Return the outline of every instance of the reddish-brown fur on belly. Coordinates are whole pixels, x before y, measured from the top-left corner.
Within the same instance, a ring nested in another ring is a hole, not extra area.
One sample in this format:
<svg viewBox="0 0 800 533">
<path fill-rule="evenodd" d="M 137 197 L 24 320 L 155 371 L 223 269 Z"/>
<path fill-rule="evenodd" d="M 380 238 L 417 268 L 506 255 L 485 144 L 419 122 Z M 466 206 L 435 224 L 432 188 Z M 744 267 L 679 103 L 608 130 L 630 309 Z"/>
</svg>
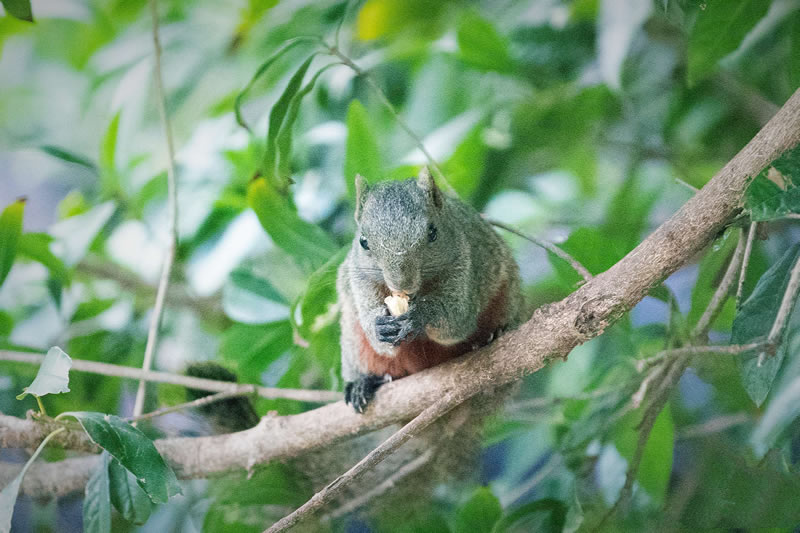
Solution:
<svg viewBox="0 0 800 533">
<path fill-rule="evenodd" d="M 483 345 L 488 341 L 492 334 L 507 324 L 508 320 L 506 313 L 507 302 L 506 285 L 504 283 L 479 317 L 477 330 L 466 340 L 450 346 L 441 345 L 423 336 L 409 342 L 403 342 L 395 348 L 397 354 L 393 357 L 382 356 L 373 349 L 359 323 L 355 321 L 355 333 L 358 340 L 360 359 L 369 373 L 380 375 L 388 374 L 394 378 L 403 377 L 442 363 L 470 351 L 474 345 Z"/>
</svg>

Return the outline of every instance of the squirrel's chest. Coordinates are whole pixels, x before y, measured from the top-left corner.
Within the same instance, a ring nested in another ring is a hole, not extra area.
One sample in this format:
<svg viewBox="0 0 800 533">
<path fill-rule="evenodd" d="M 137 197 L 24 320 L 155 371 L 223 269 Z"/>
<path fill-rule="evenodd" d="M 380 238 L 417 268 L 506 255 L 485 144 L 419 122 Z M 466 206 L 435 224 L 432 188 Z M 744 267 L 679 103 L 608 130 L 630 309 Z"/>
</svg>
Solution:
<svg viewBox="0 0 800 533">
<path fill-rule="evenodd" d="M 509 322 L 506 287 L 505 283 L 478 317 L 476 330 L 464 341 L 448 345 L 440 344 L 424 336 L 401 344 L 394 348 L 394 356 L 388 357 L 377 353 L 370 343 L 361 326 L 356 320 L 354 324 L 360 360 L 367 372 L 378 375 L 389 375 L 394 378 L 400 378 L 440 364 L 470 351 L 489 342 L 497 331 L 505 327 Z"/>
</svg>

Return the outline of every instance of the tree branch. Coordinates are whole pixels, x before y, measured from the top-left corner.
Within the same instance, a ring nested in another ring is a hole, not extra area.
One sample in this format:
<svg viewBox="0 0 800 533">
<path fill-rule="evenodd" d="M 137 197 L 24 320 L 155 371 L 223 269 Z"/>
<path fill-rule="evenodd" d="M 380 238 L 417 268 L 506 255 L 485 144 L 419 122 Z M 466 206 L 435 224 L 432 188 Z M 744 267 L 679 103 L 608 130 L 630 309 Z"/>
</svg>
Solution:
<svg viewBox="0 0 800 533">
<path fill-rule="evenodd" d="M 565 356 L 576 346 L 598 335 L 645 296 L 651 288 L 674 272 L 712 241 L 719 231 L 739 213 L 742 194 L 751 178 L 782 153 L 800 142 L 800 93 L 799 89 L 765 127 L 688 202 L 638 246 L 607 271 L 598 275 L 563 300 L 537 309 L 531 319 L 516 330 L 505 334 L 488 346 L 458 359 L 384 385 L 365 414 L 358 415 L 342 401 L 291 417 L 265 416 L 255 428 L 237 433 L 207 437 L 163 439 L 156 442 L 158 449 L 182 478 L 203 477 L 214 473 L 248 469 L 272 460 L 290 458 L 337 441 L 412 418 L 447 394 L 462 395 L 508 383 L 539 370 L 551 359 Z M 59 485 L 60 494 L 81 488 L 94 461 L 83 458 L 55 463 L 62 480 Z M 33 465 L 21 487 L 28 494 L 54 494 L 54 490 L 42 490 L 47 482 L 40 477 L 56 471 L 49 465 Z"/>
<path fill-rule="evenodd" d="M 430 425 L 468 397 L 466 396 L 457 396 L 451 393 L 446 395 L 421 413 L 386 440 L 362 459 L 358 463 L 314 495 L 311 499 L 289 515 L 280 520 L 267 529 L 264 533 L 279 533 L 297 524 L 329 502 L 349 484 L 356 480 L 364 473 L 378 464 L 411 438 Z"/>
<path fill-rule="evenodd" d="M 255 389 L 255 394 L 261 397 L 271 399 L 286 399 L 314 403 L 327 403 L 342 400 L 342 394 L 334 391 L 298 389 L 290 389 L 256 386 L 248 384 L 240 384 L 233 382 L 208 379 L 156 371 L 146 371 L 136 368 L 79 359 L 72 359 L 72 365 L 71 370 L 121 378 L 143 380 L 149 382 L 165 383 L 214 392 L 226 392 L 241 391 L 248 393 Z M 0 350 L 0 361 L 9 361 L 40 365 L 44 359 L 44 355 L 40 354 L 5 350 Z"/>
</svg>

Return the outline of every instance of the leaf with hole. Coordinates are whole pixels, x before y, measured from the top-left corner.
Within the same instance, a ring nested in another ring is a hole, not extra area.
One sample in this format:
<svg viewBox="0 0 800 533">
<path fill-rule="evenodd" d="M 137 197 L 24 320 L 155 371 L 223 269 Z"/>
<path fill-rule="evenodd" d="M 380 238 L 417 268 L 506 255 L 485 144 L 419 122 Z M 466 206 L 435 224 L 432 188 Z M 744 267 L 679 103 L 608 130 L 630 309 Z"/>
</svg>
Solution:
<svg viewBox="0 0 800 533">
<path fill-rule="evenodd" d="M 789 248 L 777 263 L 767 270 L 759 280 L 756 286 L 735 317 L 732 328 L 731 344 L 746 344 L 765 340 L 772 327 L 788 284 L 792 269 L 800 256 L 800 242 Z M 786 354 L 785 341 L 782 339 L 775 355 L 766 358 L 761 366 L 758 365 L 759 355 L 758 351 L 743 354 L 737 358 L 742 378 L 743 384 L 751 399 L 759 406 L 763 403 Z"/>
<path fill-rule="evenodd" d="M 17 396 L 18 401 L 22 399 L 28 394 L 40 397 L 50 394 L 58 394 L 70 391 L 69 386 L 69 370 L 72 364 L 71 357 L 58 347 L 51 347 L 45 357 L 33 381 L 29 386 L 24 388 L 23 392 Z"/>
<path fill-rule="evenodd" d="M 171 496 L 182 493 L 173 470 L 166 464 L 150 439 L 134 426 L 114 415 L 91 412 L 66 412 L 59 416 L 70 416 L 76 418 L 87 433 L 92 441 L 106 450 L 136 477 L 137 482 L 154 503 L 165 503 Z"/>
</svg>

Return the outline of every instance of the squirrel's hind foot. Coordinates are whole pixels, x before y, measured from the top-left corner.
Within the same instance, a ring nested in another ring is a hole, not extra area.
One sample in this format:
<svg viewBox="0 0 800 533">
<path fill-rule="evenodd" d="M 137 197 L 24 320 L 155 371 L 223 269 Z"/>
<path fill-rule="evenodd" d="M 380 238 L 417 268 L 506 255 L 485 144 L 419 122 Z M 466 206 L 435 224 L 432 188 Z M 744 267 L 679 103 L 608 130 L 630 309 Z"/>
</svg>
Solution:
<svg viewBox="0 0 800 533">
<path fill-rule="evenodd" d="M 387 375 L 383 376 L 379 376 L 374 374 L 362 375 L 354 381 L 346 383 L 345 388 L 345 400 L 346 404 L 351 405 L 357 413 L 363 413 L 368 405 L 374 397 L 375 393 L 380 386 L 386 382 L 391 381 L 391 377 Z"/>
</svg>

